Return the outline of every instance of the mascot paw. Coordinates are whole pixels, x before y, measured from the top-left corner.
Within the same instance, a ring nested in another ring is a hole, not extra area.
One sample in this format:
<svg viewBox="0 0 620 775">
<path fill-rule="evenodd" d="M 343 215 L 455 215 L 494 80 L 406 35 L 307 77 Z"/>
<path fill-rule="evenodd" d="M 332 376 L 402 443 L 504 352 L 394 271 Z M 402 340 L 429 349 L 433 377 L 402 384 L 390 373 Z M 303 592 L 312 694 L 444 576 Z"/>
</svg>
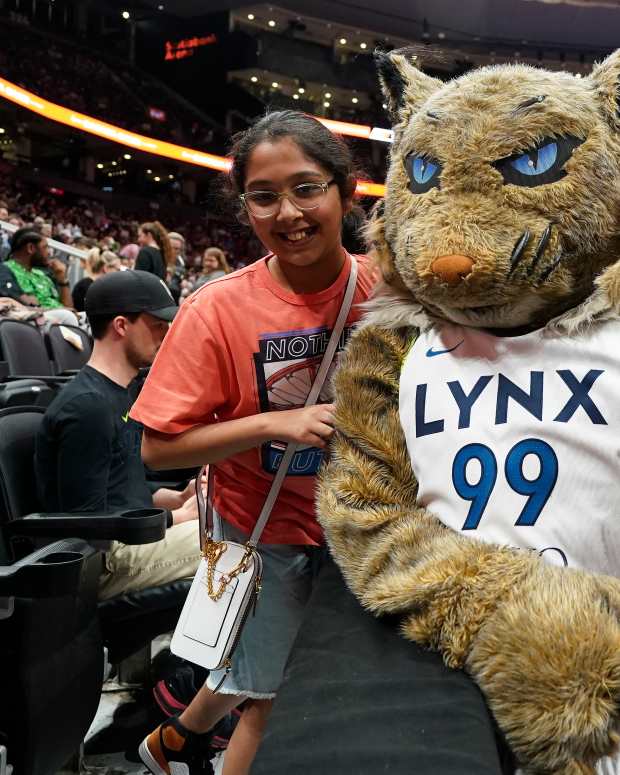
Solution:
<svg viewBox="0 0 620 775">
<path fill-rule="evenodd" d="M 524 771 L 529 774 L 575 775 L 595 772 L 595 763 L 602 757 L 617 754 L 620 736 L 620 581 L 604 576 L 594 577 L 582 572 L 554 568 L 541 563 L 517 585 L 512 594 L 483 625 L 473 643 L 466 666 L 486 695 L 490 708 Z"/>
</svg>

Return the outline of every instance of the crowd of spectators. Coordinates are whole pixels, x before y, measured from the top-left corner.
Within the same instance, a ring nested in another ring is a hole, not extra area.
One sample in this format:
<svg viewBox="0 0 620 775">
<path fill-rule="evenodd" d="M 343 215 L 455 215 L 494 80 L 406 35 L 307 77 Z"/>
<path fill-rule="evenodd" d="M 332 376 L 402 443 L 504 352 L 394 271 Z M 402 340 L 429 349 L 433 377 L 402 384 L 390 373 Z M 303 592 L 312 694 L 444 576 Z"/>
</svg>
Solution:
<svg viewBox="0 0 620 775">
<path fill-rule="evenodd" d="M 103 249 L 111 249 L 119 255 L 137 253 L 128 246 L 137 245 L 138 229 L 141 222 L 153 220 L 147 201 L 142 212 L 125 212 L 107 207 L 102 201 L 65 193 L 61 196 L 16 178 L 5 177 L 0 184 L 0 218 L 18 227 L 30 224 L 36 225 L 44 236 L 84 250 L 99 246 Z M 169 222 L 163 207 L 157 217 L 168 230 L 180 233 L 184 240 L 184 254 L 188 271 L 202 271 L 202 255 L 207 248 L 216 247 L 223 251 L 231 268 L 235 269 L 252 262 L 261 256 L 264 250 L 250 232 L 237 223 L 205 215 L 198 218 Z M 7 241 L 6 237 L 0 243 L 0 258 L 5 258 Z"/>
<path fill-rule="evenodd" d="M 145 260 L 148 251 L 157 253 L 155 241 L 146 239 L 153 229 L 165 239 L 160 271 L 154 271 L 165 280 L 175 300 L 180 303 L 203 284 L 254 261 L 264 253 L 262 245 L 239 225 L 209 217 L 177 223 L 165 221 L 165 212 L 159 215 L 166 223 L 145 221 L 143 214 L 108 211 L 101 201 L 69 195 L 58 196 L 24 182 L 5 178 L 0 187 L 0 316 L 29 321 L 44 326 L 59 322 L 88 328 L 84 311 L 84 297 L 91 283 L 111 272 L 136 268 L 146 269 Z M 82 253 L 80 257 L 48 244 L 49 238 L 77 249 Z M 14 229 L 2 228 L 1 222 L 10 224 Z"/>
<path fill-rule="evenodd" d="M 0 25 L 0 71 L 3 77 L 48 100 L 130 130 L 205 150 L 213 150 L 213 143 L 219 139 L 219 133 L 215 125 L 209 125 L 188 105 L 162 86 L 156 79 L 134 68 L 116 61 L 108 63 L 100 52 L 77 45 L 75 41 L 64 42 L 62 38 L 45 37 L 31 28 L 20 26 L 18 35 L 13 27 Z"/>
</svg>

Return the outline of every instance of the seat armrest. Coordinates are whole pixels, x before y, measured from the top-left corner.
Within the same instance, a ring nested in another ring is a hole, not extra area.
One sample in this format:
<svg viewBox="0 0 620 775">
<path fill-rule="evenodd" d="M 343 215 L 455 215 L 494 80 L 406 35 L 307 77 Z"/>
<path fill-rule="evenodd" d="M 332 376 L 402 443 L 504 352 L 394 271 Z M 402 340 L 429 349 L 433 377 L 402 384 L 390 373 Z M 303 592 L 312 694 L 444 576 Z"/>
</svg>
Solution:
<svg viewBox="0 0 620 775">
<path fill-rule="evenodd" d="M 131 545 L 154 543 L 164 538 L 167 526 L 172 524 L 172 513 L 166 509 L 152 508 L 128 510 L 114 513 L 36 513 L 8 522 L 4 529 L 10 537 L 49 538 L 55 539 L 60 538 L 75 537 L 87 540 L 115 540 Z"/>
<path fill-rule="evenodd" d="M 9 375 L 1 377 L 0 381 L 4 382 L 8 382 L 27 379 L 28 380 L 38 380 L 53 385 L 55 384 L 60 385 L 66 384 L 72 380 L 74 376 L 53 375 L 55 376 L 45 375 Z"/>
<path fill-rule="evenodd" d="M 52 545 L 38 550 L 10 566 L 0 566 L 0 597 L 18 597 L 45 598 L 74 594 L 78 587 L 85 556 L 84 552 L 61 550 Z"/>
</svg>

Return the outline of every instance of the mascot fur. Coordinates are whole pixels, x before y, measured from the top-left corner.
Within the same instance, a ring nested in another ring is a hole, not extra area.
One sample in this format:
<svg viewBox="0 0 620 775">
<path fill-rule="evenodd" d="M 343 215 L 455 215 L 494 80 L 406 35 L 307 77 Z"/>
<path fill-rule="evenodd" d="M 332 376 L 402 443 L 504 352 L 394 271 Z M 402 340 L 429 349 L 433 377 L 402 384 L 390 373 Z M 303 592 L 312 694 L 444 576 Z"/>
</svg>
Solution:
<svg viewBox="0 0 620 775">
<path fill-rule="evenodd" d="M 319 489 L 318 512 L 332 551 L 351 589 L 370 612 L 400 614 L 404 636 L 440 652 L 448 666 L 465 669 L 478 683 L 519 764 L 528 773 L 620 772 L 617 762 L 620 725 L 620 558 L 620 492 L 618 485 L 620 393 L 620 51 L 613 54 L 584 79 L 523 66 L 488 66 L 445 84 L 420 72 L 403 53 L 377 54 L 379 74 L 395 129 L 385 200 L 377 207 L 368 230 L 386 281 L 344 354 L 335 379 L 337 431 Z"/>
</svg>

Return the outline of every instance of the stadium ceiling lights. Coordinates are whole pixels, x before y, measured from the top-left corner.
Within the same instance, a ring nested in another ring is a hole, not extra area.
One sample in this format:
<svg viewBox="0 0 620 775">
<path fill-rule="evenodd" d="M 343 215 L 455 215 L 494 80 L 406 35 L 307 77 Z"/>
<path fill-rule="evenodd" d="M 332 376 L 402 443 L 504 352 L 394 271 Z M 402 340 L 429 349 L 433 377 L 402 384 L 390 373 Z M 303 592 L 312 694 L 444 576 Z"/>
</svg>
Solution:
<svg viewBox="0 0 620 775">
<path fill-rule="evenodd" d="M 230 76 L 247 88 L 261 84 L 267 87 L 271 82 L 271 88 L 281 90 L 283 95 L 298 101 L 303 94 L 306 101 L 315 101 L 319 105 L 328 100 L 333 105 L 344 106 L 354 105 L 360 108 L 366 103 L 370 108 L 371 102 L 367 95 L 358 93 L 351 89 L 341 88 L 333 91 L 334 87 L 327 84 L 313 83 L 308 86 L 304 81 L 271 71 L 262 71 L 260 79 L 254 70 L 230 71 Z M 368 128 L 362 136 L 356 131 L 353 136 L 361 136 L 384 142 L 392 142 L 392 134 L 387 130 Z M 349 134 L 345 130 L 343 134 Z"/>
<path fill-rule="evenodd" d="M 87 115 L 79 113 L 46 100 L 0 77 L 0 96 L 46 119 L 57 122 L 130 148 L 195 165 L 226 172 L 230 169 L 231 163 L 230 159 L 131 132 Z M 392 130 L 341 122 L 317 117 L 325 126 L 335 133 L 362 138 L 379 140 L 385 142 L 393 142 Z M 385 185 L 369 181 L 358 181 L 356 192 L 360 195 L 375 197 L 382 197 L 385 192 Z"/>
</svg>

